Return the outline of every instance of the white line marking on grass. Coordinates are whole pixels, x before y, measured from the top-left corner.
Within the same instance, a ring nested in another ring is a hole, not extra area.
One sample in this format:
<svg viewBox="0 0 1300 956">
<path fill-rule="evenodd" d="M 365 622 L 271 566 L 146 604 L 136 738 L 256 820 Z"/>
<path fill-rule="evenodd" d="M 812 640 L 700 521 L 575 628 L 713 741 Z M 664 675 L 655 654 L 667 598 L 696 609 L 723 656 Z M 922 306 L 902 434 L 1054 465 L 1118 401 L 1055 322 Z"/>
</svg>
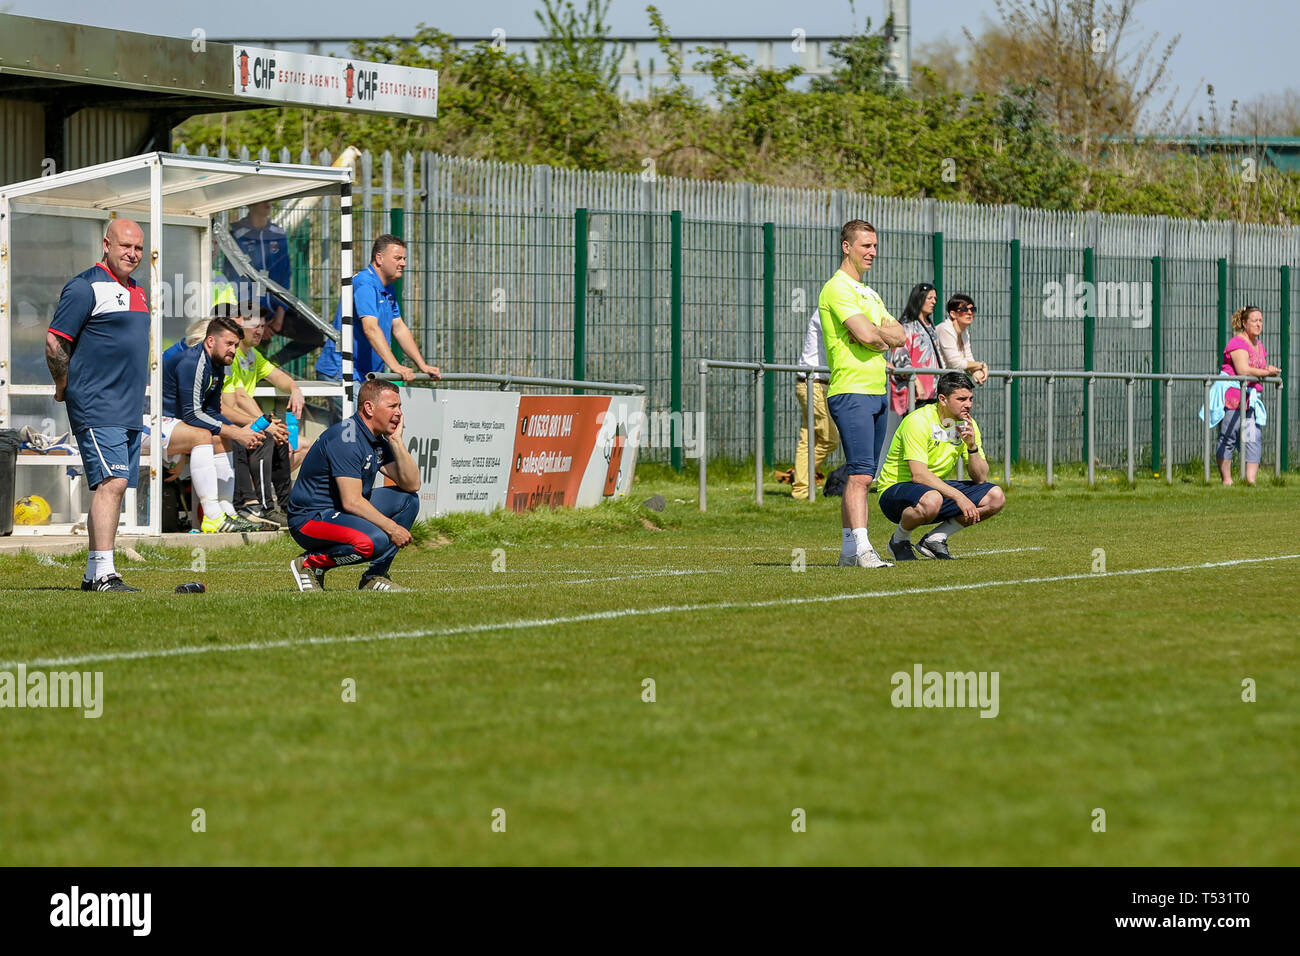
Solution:
<svg viewBox="0 0 1300 956">
<path fill-rule="evenodd" d="M 787 550 L 784 546 L 731 546 L 709 545 L 633 545 L 619 544 L 597 545 L 545 545 L 507 544 L 506 546 L 522 548 L 553 549 L 563 548 L 584 549 L 651 550 L 706 550 L 763 552 L 772 551 L 783 552 Z M 1042 546 L 965 551 L 964 554 L 977 555 L 1029 552 L 1045 550 Z M 839 552 L 839 546 L 822 546 L 805 550 L 830 551 Z"/>
<path fill-rule="evenodd" d="M 455 592 L 475 590 L 482 590 L 524 588 L 547 585 L 598 583 L 658 576 L 676 576 L 731 573 L 736 569 L 720 569 L 647 570 L 636 574 L 570 579 L 521 581 L 512 583 L 447 587 L 420 590 L 424 593 Z M 581 571 L 553 571 L 557 578 L 565 574 L 590 573 Z"/>
<path fill-rule="evenodd" d="M 221 646 L 189 646 L 18 661 L 0 662 L 0 670 L 11 670 L 22 664 L 30 668 L 73 666 L 82 664 L 314 646 L 388 641 L 530 629 L 631 617 L 724 610 L 739 610 L 826 603 L 907 595 L 976 590 L 1004 586 L 1015 586 L 1201 570 L 1300 559 L 1300 553 L 1177 566 L 1141 568 L 1095 573 L 1086 572 L 1062 575 L 957 584 L 744 602 L 729 602 L 608 610 L 564 617 L 524 619 L 435 630 L 292 639 Z"/>
</svg>

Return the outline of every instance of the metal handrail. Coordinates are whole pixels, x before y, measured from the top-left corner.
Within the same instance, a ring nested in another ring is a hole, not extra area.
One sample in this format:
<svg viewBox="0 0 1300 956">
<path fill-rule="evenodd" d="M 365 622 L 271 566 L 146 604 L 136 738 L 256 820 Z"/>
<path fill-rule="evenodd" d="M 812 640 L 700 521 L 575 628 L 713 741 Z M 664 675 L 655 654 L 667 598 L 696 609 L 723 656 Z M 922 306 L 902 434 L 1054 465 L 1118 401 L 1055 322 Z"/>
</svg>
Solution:
<svg viewBox="0 0 1300 956">
<path fill-rule="evenodd" d="M 645 394 L 646 386 L 638 384 L 600 382 L 596 381 L 526 376 L 467 373 L 444 373 L 436 380 L 426 373 L 416 373 L 411 383 L 426 384 L 436 384 L 440 382 L 472 382 L 497 383 L 503 392 L 513 385 L 522 385 L 593 390 L 626 394 Z M 381 373 L 372 372 L 367 374 L 366 379 L 403 382 L 401 374 L 387 372 Z"/>
<path fill-rule="evenodd" d="M 1140 380 L 1165 383 L 1165 484 L 1172 484 L 1173 456 L 1172 444 L 1173 412 L 1170 390 L 1175 381 L 1204 382 L 1204 407 L 1208 409 L 1210 392 L 1215 382 L 1223 380 L 1276 385 L 1280 394 L 1285 387 L 1281 377 L 1230 376 L 1219 373 L 1194 374 L 1184 373 L 1113 372 L 1077 370 L 994 370 L 988 370 L 988 377 L 1003 379 L 1005 435 L 1012 432 L 1010 388 L 1016 378 L 1045 379 L 1047 387 L 1046 440 L 1047 484 L 1054 483 L 1053 419 L 1054 415 L 1054 387 L 1056 379 L 1103 380 L 1124 380 L 1127 384 L 1127 473 L 1130 484 L 1135 479 L 1135 383 Z M 700 359 L 699 364 L 700 379 L 699 482 L 699 511 L 707 510 L 707 405 L 708 371 L 713 368 L 750 371 L 754 373 L 756 426 L 755 503 L 763 504 L 763 376 L 765 372 L 830 373 L 829 367 L 725 360 Z M 815 501 L 814 396 L 810 388 L 806 408 L 807 448 L 810 502 Z M 1093 388 L 1087 390 L 1086 438 L 1087 480 L 1089 487 L 1095 483 Z M 904 366 L 895 368 L 890 374 L 906 377 L 915 374 L 943 374 L 951 369 Z M 1209 482 L 1212 428 L 1207 415 L 1204 443 L 1204 479 Z M 1241 474 L 1245 474 L 1244 431 L 1246 415 L 1238 416 L 1238 443 Z M 1281 427 L 1275 429 L 1274 475 L 1281 476 Z M 1004 441 L 1004 476 L 1009 485 L 1012 473 L 1010 441 Z M 915 394 L 908 388 L 909 412 L 914 408 Z"/>
</svg>

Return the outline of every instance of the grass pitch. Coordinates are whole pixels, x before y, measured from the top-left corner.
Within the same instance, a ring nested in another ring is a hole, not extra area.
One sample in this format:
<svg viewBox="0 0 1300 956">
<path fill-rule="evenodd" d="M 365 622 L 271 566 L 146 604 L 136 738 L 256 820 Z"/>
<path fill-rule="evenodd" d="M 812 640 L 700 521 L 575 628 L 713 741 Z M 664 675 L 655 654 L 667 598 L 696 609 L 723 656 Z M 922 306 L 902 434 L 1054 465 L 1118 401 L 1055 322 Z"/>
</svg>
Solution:
<svg viewBox="0 0 1300 956">
<path fill-rule="evenodd" d="M 956 562 L 922 561 L 874 571 L 837 567 L 839 501 L 795 502 L 770 485 L 767 506 L 755 508 L 742 478 L 710 486 L 710 513 L 697 514 L 692 480 L 645 468 L 630 501 L 585 512 L 448 518 L 424 529 L 421 547 L 400 554 L 393 576 L 418 594 L 356 593 L 359 569 L 330 571 L 326 595 L 297 594 L 289 572 L 292 542 L 207 552 L 201 574 L 188 550 L 146 550 L 144 564 L 118 566 L 145 595 L 83 594 L 77 588 L 85 556 L 0 558 L 1 669 L 102 671 L 103 716 L 90 720 L 71 710 L 0 709 L 6 772 L 0 776 L 0 862 L 7 864 L 932 864 L 1231 865 L 1300 863 L 1300 674 L 1295 646 L 1300 605 L 1300 486 L 1217 489 L 1190 482 L 1046 490 L 1031 476 L 1012 487 L 1007 512 L 952 539 Z M 967 708 L 894 708 L 891 676 L 924 670 L 1000 673 L 998 716 Z M 872 537 L 882 554 L 889 528 L 872 499 Z M 635 505 L 656 492 L 669 502 L 661 515 Z M 170 593 L 190 579 L 207 582 L 204 596 Z M 1245 679 L 1255 681 L 1256 702 L 1242 701 Z"/>
</svg>

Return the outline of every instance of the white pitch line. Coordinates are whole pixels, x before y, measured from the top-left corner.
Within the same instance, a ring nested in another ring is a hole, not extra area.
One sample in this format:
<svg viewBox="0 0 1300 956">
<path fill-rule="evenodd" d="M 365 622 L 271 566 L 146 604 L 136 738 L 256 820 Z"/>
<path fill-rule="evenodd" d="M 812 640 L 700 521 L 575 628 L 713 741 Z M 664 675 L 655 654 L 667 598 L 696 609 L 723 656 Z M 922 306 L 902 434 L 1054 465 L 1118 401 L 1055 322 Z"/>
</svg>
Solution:
<svg viewBox="0 0 1300 956">
<path fill-rule="evenodd" d="M 512 583 L 447 587 L 428 589 L 421 589 L 422 593 L 459 592 L 477 590 L 524 588 L 546 585 L 550 586 L 559 585 L 594 583 L 662 576 L 678 576 L 732 573 L 734 569 L 691 569 L 669 570 L 650 570 L 635 574 L 571 579 L 555 579 L 523 581 Z M 590 573 L 579 571 L 554 571 L 557 577 L 567 574 Z"/>
<path fill-rule="evenodd" d="M 783 552 L 787 549 L 783 546 L 731 546 L 709 545 L 628 545 L 620 544 L 598 545 L 519 545 L 503 544 L 504 547 L 547 549 L 556 548 L 639 550 L 708 550 L 765 552 L 772 551 Z M 1045 550 L 1042 546 L 1012 548 L 964 551 L 963 554 L 977 555 L 1028 552 Z M 840 551 L 839 546 L 821 546 L 813 548 L 805 548 L 805 550 L 828 551 Z"/>
<path fill-rule="evenodd" d="M 55 668 L 85 664 L 300 647 L 419 639 L 549 627 L 633 617 L 726 610 L 743 610 L 893 597 L 905 595 L 966 591 L 1005 586 L 1016 586 L 1211 569 L 1300 559 L 1298 553 L 1178 566 L 1144 568 L 956 584 L 743 602 L 726 602 L 609 610 L 564 617 L 523 619 L 435 630 L 292 639 L 221 646 L 202 645 L 85 655 L 59 658 L 40 658 L 30 661 L 11 661 L 0 663 L 0 670 L 11 670 L 22 664 L 29 668 Z"/>
</svg>

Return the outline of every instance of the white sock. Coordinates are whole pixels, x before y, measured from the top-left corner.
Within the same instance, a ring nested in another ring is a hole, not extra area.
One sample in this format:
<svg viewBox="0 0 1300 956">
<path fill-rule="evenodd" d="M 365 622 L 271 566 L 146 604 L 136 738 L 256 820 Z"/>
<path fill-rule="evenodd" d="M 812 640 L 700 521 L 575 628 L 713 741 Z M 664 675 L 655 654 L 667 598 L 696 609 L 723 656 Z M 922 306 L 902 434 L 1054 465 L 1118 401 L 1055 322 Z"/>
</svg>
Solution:
<svg viewBox="0 0 1300 956">
<path fill-rule="evenodd" d="M 217 518 L 223 514 L 218 495 L 218 481 L 215 467 L 213 447 L 209 444 L 194 446 L 190 454 L 190 462 L 192 486 L 202 508 L 205 517 Z"/>
<path fill-rule="evenodd" d="M 113 550 L 103 551 L 90 550 L 88 556 L 86 575 L 86 580 L 93 582 L 107 575 L 116 573 L 114 563 L 114 554 Z"/>
<path fill-rule="evenodd" d="M 946 540 L 950 536 L 961 530 L 964 526 L 954 519 L 948 519 L 938 525 L 927 537 L 931 537 L 938 541 Z"/>
<path fill-rule="evenodd" d="M 235 476 L 233 468 L 233 453 L 228 452 L 221 454 L 214 454 L 214 459 L 220 507 L 225 514 L 235 516 L 237 512 L 232 503 L 235 487 Z"/>
<path fill-rule="evenodd" d="M 852 535 L 855 542 L 856 554 L 861 554 L 874 551 L 868 537 L 867 528 L 852 528 Z"/>
<path fill-rule="evenodd" d="M 841 556 L 846 557 L 854 557 L 856 554 L 856 544 L 852 530 L 848 528 L 842 528 Z"/>
<path fill-rule="evenodd" d="M 910 541 L 911 531 L 903 528 L 901 524 L 897 526 L 891 540 L 900 543 L 906 541 Z"/>
</svg>

